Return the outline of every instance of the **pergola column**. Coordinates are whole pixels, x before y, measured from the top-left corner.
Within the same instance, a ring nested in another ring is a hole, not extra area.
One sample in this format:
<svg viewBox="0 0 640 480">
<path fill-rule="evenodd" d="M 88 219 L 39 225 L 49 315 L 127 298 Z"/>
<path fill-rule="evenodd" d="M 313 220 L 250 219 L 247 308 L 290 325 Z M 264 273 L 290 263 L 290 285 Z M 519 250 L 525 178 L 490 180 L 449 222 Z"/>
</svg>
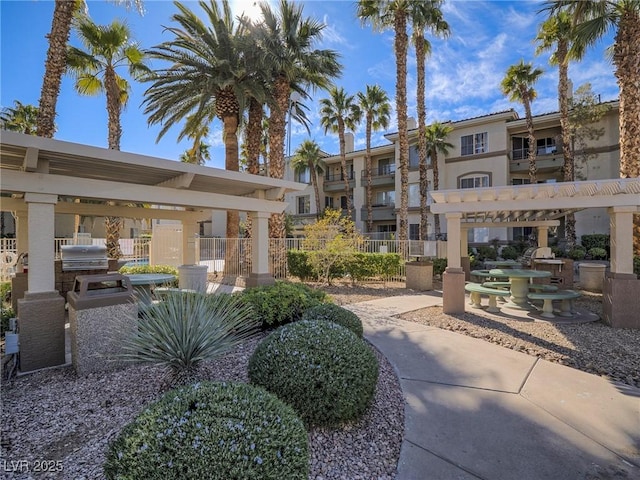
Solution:
<svg viewBox="0 0 640 480">
<path fill-rule="evenodd" d="M 269 245 L 268 222 L 271 214 L 265 212 L 250 212 L 250 216 L 252 221 L 252 245 L 251 253 L 252 257 L 252 270 L 246 281 L 246 287 L 252 287 L 262 285 L 267 285 L 275 283 L 275 280 L 269 271 Z"/>
<path fill-rule="evenodd" d="M 633 215 L 638 212 L 638 207 L 610 207 L 608 211 L 610 218 L 610 270 L 603 281 L 603 320 L 613 327 L 640 329 L 640 316 L 637 311 L 638 299 L 638 292 L 640 292 L 640 280 L 633 272 Z"/>
<path fill-rule="evenodd" d="M 470 261 L 468 253 L 468 228 L 461 228 L 460 240 L 461 260 L 461 266 L 465 273 L 465 281 L 470 281 Z"/>
<path fill-rule="evenodd" d="M 537 239 L 538 247 L 548 247 L 548 233 L 549 227 L 547 226 L 538 226 L 537 228 L 538 232 Z"/>
<path fill-rule="evenodd" d="M 465 274 L 461 264 L 461 222 L 462 214 L 458 212 L 446 213 L 447 227 L 447 261 L 448 265 L 443 275 L 443 312 L 449 314 L 464 313 L 465 309 L 465 293 L 464 289 L 465 281 Z"/>
<path fill-rule="evenodd" d="M 198 231 L 198 226 L 197 222 L 190 220 L 182 220 L 182 264 L 187 265 L 193 265 L 198 263 L 196 251 L 196 235 Z"/>
<path fill-rule="evenodd" d="M 55 288 L 54 251 L 54 233 L 55 205 L 57 201 L 57 195 L 33 193 L 26 193 L 25 198 L 28 208 L 28 263 L 29 271 L 27 284 L 28 288 L 22 299 L 18 300 L 18 321 L 20 332 L 20 367 L 23 372 L 65 364 L 65 300 Z"/>
</svg>

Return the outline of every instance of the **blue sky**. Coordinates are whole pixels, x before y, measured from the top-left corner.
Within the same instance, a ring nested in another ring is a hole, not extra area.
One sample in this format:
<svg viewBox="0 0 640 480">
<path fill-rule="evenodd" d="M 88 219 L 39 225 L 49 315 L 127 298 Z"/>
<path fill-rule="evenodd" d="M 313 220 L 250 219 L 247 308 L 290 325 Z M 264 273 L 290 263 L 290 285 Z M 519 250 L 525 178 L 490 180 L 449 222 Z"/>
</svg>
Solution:
<svg viewBox="0 0 640 480">
<path fill-rule="evenodd" d="M 557 69 L 548 65 L 548 53 L 536 58 L 534 38 L 539 24 L 543 21 L 539 1 L 446 0 L 443 11 L 452 33 L 448 40 L 432 39 L 432 54 L 427 63 L 427 103 L 428 121 L 458 120 L 514 108 L 523 116 L 522 106 L 510 102 L 500 91 L 500 82 L 509 66 L 523 59 L 546 71 L 535 87 L 539 96 L 532 106 L 534 114 L 557 111 Z M 320 47 L 340 51 L 344 74 L 335 82 L 351 94 L 364 90 L 367 84 L 377 84 L 386 90 L 395 106 L 395 63 L 392 31 L 377 33 L 360 24 L 352 1 L 305 1 L 305 14 L 321 20 L 327 25 Z M 46 36 L 50 30 L 54 4 L 52 0 L 1 0 L 0 8 L 0 105 L 12 106 L 14 100 L 38 105 L 47 47 Z M 81 97 L 74 91 L 72 78 L 64 77 L 57 107 L 57 139 L 107 147 L 107 117 L 105 96 Z M 129 103 L 122 117 L 123 132 L 121 150 L 175 160 L 189 145 L 176 143 L 178 128 L 171 129 L 157 144 L 158 126 L 149 127 L 140 107 L 146 85 L 132 82 L 133 89 Z M 171 25 L 170 17 L 176 10 L 172 2 L 163 0 L 146 0 L 144 16 L 106 1 L 89 1 L 89 14 L 97 24 L 106 24 L 117 18 L 125 20 L 142 48 L 149 48 L 171 37 L 162 28 Z M 570 65 L 570 75 L 575 87 L 590 82 L 594 91 L 604 100 L 616 99 L 618 95 L 612 64 L 603 51 L 614 42 L 611 33 L 592 49 L 581 63 Z M 311 136 L 303 127 L 293 124 L 291 151 L 305 138 L 313 138 L 329 153 L 338 153 L 338 143 L 335 135 L 325 133 L 319 122 L 318 99 L 326 97 L 326 92 L 318 91 L 310 102 Z M 209 141 L 212 146 L 212 160 L 207 165 L 223 168 L 224 156 L 220 122 L 212 123 Z M 408 84 L 409 116 L 416 116 L 415 85 L 415 56 L 410 52 L 408 63 Z M 235 12 L 251 11 L 253 0 L 235 0 Z M 356 133 L 356 148 L 364 148 L 364 125 Z M 374 145 L 386 143 L 381 132 L 377 132 L 373 141 Z M 194 11 L 200 11 L 197 2 L 186 1 Z M 78 45 L 77 39 L 72 36 L 71 43 Z"/>
</svg>

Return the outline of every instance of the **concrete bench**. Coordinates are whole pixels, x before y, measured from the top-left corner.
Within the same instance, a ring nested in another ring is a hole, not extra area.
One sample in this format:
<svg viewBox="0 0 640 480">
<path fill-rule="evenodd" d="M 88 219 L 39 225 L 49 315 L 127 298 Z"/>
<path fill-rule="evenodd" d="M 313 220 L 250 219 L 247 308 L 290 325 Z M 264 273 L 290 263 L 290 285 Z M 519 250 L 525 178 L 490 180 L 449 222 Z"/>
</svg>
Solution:
<svg viewBox="0 0 640 480">
<path fill-rule="evenodd" d="M 189 289 L 185 289 L 166 287 L 156 287 L 153 291 L 155 297 L 159 299 L 163 299 L 172 294 L 185 293 L 197 293 L 196 290 Z"/>
<path fill-rule="evenodd" d="M 571 317 L 575 311 L 573 304 L 573 300 L 580 297 L 581 293 L 571 290 L 560 290 L 556 292 L 534 292 L 528 294 L 528 298 L 532 300 L 543 300 L 543 304 L 541 316 L 548 318 L 555 318 L 553 311 L 553 306 L 552 302 L 555 300 L 560 300 L 562 301 L 559 315 L 565 317 Z"/>
<path fill-rule="evenodd" d="M 486 311 L 494 313 L 500 312 L 500 310 L 497 306 L 497 297 L 510 296 L 510 291 L 501 289 L 490 288 L 476 283 L 469 283 L 464 286 L 466 291 L 470 292 L 470 297 L 474 308 L 481 308 L 481 295 L 489 295 L 489 305 Z"/>
<path fill-rule="evenodd" d="M 545 292 L 549 293 L 558 291 L 558 287 L 554 285 L 540 284 L 529 284 L 529 290 L 536 292 Z"/>
</svg>

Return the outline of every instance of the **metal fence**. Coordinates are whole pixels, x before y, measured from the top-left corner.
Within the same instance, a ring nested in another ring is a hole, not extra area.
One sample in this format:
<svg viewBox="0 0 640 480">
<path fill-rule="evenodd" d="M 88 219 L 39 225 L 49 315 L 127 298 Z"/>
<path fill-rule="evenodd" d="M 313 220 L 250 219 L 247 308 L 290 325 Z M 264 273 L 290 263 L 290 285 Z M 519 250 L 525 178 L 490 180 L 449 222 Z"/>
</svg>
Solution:
<svg viewBox="0 0 640 480">
<path fill-rule="evenodd" d="M 248 277 L 251 272 L 251 239 L 237 238 L 200 238 L 195 242 L 200 265 L 207 265 L 209 273 L 216 274 Z M 424 256 L 442 258 L 446 257 L 446 242 L 442 241 L 435 242 L 388 240 L 364 240 L 360 246 L 360 251 L 370 253 L 397 253 L 402 257 L 397 271 L 382 280 L 387 281 L 405 281 L 405 262 Z M 287 260 L 287 250 L 302 250 L 304 239 L 298 238 L 288 238 L 286 239 L 270 239 L 269 252 L 269 271 L 275 278 L 284 279 L 288 277 Z M 148 237 L 129 239 L 120 239 L 120 245 L 124 259 L 137 264 L 149 263 L 151 242 Z M 4 259 L 4 253 L 9 252 L 17 255 L 15 239 L 0 239 L 0 250 Z M 54 244 L 56 259 L 60 258 L 61 246 L 74 244 L 74 238 L 56 238 Z M 0 271 L 0 281 L 7 281 L 14 270 L 10 265 Z M 94 238 L 90 241 L 95 245 L 105 245 L 105 239 Z"/>
</svg>

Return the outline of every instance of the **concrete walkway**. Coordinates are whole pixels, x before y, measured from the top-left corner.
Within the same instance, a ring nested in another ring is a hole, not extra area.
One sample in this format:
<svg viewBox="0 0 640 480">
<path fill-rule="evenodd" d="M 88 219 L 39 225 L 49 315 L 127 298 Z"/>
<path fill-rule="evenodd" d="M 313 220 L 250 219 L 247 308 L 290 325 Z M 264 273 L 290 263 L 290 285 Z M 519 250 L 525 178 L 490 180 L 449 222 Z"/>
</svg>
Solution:
<svg viewBox="0 0 640 480">
<path fill-rule="evenodd" d="M 398 374 L 405 401 L 405 433 L 399 462 L 397 480 L 437 480 L 460 479 L 507 480 L 640 479 L 640 389 L 612 383 L 602 378 L 463 335 L 394 318 L 398 314 L 442 303 L 441 295 L 434 293 L 424 295 L 391 297 L 346 306 L 363 319 L 366 338 L 388 358 Z"/>
</svg>

